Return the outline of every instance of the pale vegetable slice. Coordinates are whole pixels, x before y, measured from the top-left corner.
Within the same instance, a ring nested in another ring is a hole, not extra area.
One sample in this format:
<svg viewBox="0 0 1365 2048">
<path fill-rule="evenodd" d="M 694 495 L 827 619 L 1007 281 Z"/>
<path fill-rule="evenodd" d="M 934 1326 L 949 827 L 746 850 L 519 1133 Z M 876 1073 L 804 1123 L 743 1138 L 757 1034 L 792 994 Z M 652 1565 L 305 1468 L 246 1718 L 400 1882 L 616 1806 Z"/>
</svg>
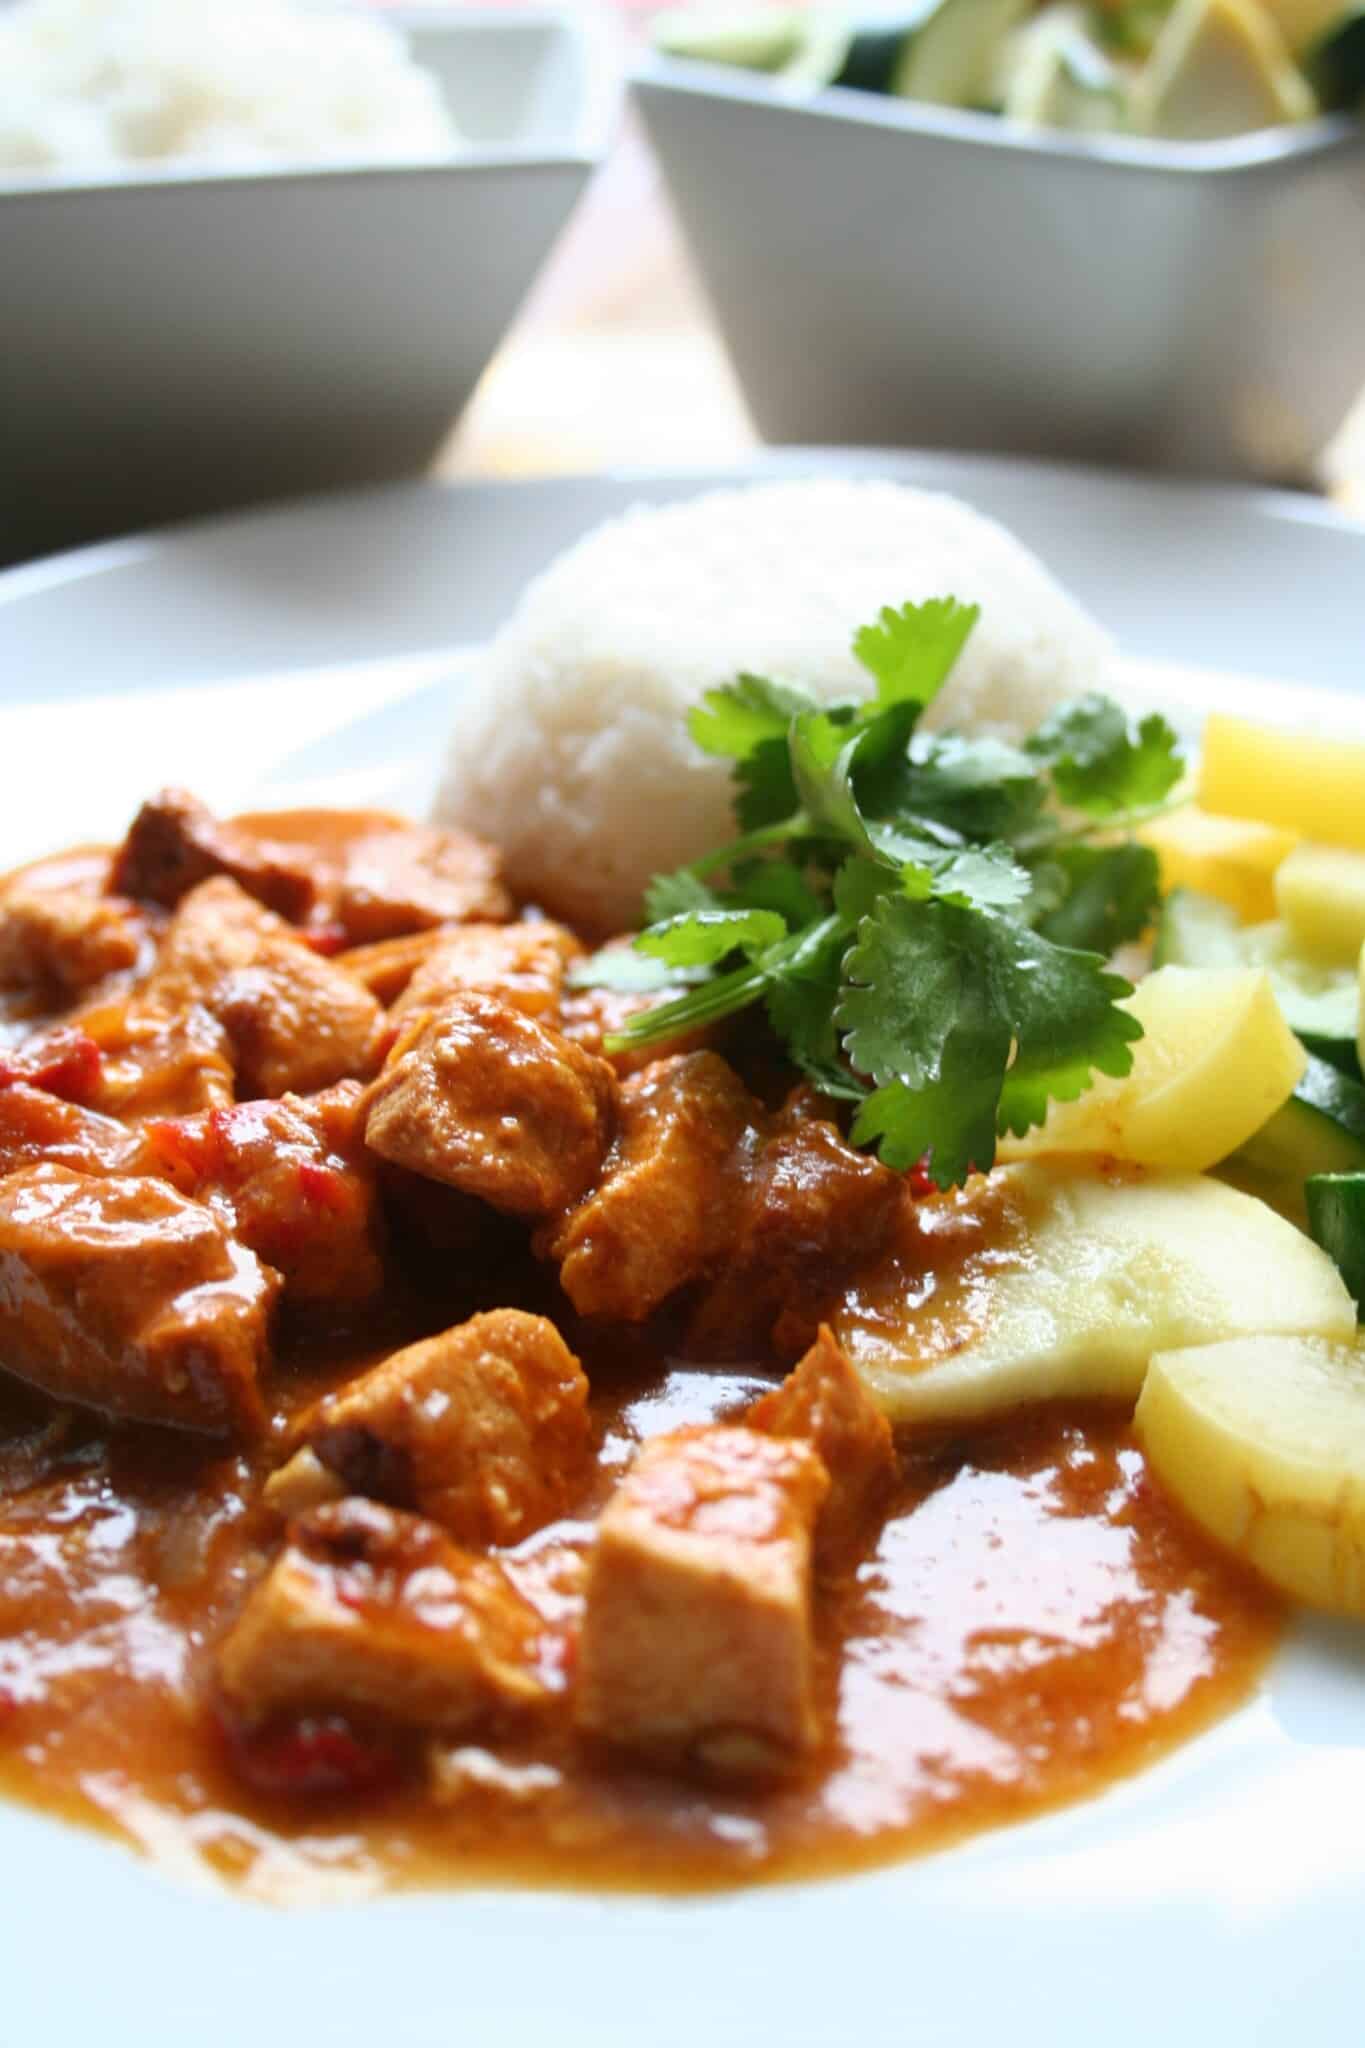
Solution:
<svg viewBox="0 0 1365 2048">
<path fill-rule="evenodd" d="M 1118 1180 L 1058 1162 L 999 1169 L 944 1206 L 944 1231 L 970 1229 L 972 1204 L 980 1216 L 979 1245 L 924 1298 L 907 1270 L 900 1288 L 864 1284 L 850 1294 L 832 1319 L 836 1335 L 892 1420 L 954 1422 L 989 1417 L 1032 1402 L 1080 1398 L 1136 1399 L 1153 1352 L 1265 1331 L 1348 1337 L 1355 1327 L 1356 1308 L 1329 1256 L 1253 1196 L 1196 1175 L 1141 1175 Z"/>
<path fill-rule="evenodd" d="M 1223 714 L 1210 714 L 1204 725 L 1198 800 L 1208 811 L 1240 818 L 1254 818 L 1298 832 L 1319 842 L 1365 850 L 1365 742 L 1287 731 Z"/>
<path fill-rule="evenodd" d="M 1124 1004 L 1143 1025 L 1144 1037 L 1134 1045 L 1132 1072 L 1122 1079 L 1102 1076 L 1073 1103 L 1053 1102 L 1045 1122 L 1021 1138 L 1003 1137 L 996 1155 L 1003 1161 L 1055 1153 L 1090 1153 L 1143 1164 L 1201 1171 L 1225 1158 L 1265 1123 L 1289 1096 L 1304 1071 L 1304 1052 L 1286 1023 L 1269 979 L 1261 969 L 1166 967 L 1151 973 Z"/>
<path fill-rule="evenodd" d="M 1137 1431 L 1155 1473 L 1193 1519 L 1226 1549 L 1243 1559 L 1279 1589 L 1313 1606 L 1365 1618 L 1365 1352 L 1360 1342 L 1266 1335 L 1191 1349 L 1171 1350 L 1153 1358 L 1136 1414 Z"/>
<path fill-rule="evenodd" d="M 1296 945 L 1328 962 L 1355 963 L 1365 942 L 1365 852 L 1315 844 L 1303 844 L 1287 857 L 1275 876 L 1275 894 L 1279 911 Z"/>
<path fill-rule="evenodd" d="M 1265 10 L 1274 21 L 1287 48 L 1296 56 L 1300 55 L 1334 25 L 1343 12 L 1343 0 L 1261 0 Z"/>
<path fill-rule="evenodd" d="M 1195 141 L 1217 139 L 1311 118 L 1317 107 L 1310 87 L 1296 68 L 1275 23 L 1255 0 L 1177 0 L 1135 87 L 1131 101 L 1133 125 L 1143 132 L 1169 140 Z"/>
<path fill-rule="evenodd" d="M 1158 854 L 1163 892 L 1188 887 L 1228 904 L 1244 922 L 1252 923 L 1271 918 L 1275 912 L 1273 876 L 1297 843 L 1296 833 L 1253 819 L 1217 816 L 1192 803 L 1142 826 L 1136 835 Z"/>
</svg>

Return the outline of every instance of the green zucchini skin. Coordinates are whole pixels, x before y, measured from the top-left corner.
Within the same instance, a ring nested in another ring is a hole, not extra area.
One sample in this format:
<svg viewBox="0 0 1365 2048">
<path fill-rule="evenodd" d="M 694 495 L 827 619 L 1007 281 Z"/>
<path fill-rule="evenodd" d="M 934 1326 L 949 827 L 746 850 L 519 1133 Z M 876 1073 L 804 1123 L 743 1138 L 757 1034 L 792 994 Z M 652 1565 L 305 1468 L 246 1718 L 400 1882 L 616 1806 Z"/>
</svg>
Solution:
<svg viewBox="0 0 1365 2048">
<path fill-rule="evenodd" d="M 914 33 L 911 23 L 899 22 L 853 29 L 840 67 L 829 83 L 850 89 L 885 95 L 892 95 L 907 36 Z"/>
<path fill-rule="evenodd" d="M 1309 1224 L 1313 1238 L 1333 1259 L 1359 1309 L 1365 1298 L 1365 1172 L 1312 1175 L 1306 1182 L 1305 1191 Z"/>
<path fill-rule="evenodd" d="M 1228 1161 L 1235 1179 L 1238 1169 L 1250 1175 L 1254 1189 L 1290 1219 L 1305 1222 L 1305 1185 L 1313 1178 L 1365 1173 L 1365 1087 L 1322 1059 L 1310 1054 L 1305 1073 L 1289 1100 Z"/>
<path fill-rule="evenodd" d="M 1355 110 L 1365 98 L 1365 7 L 1352 7 L 1347 9 L 1303 57 L 1302 66 L 1324 109 L 1338 111 Z"/>
</svg>

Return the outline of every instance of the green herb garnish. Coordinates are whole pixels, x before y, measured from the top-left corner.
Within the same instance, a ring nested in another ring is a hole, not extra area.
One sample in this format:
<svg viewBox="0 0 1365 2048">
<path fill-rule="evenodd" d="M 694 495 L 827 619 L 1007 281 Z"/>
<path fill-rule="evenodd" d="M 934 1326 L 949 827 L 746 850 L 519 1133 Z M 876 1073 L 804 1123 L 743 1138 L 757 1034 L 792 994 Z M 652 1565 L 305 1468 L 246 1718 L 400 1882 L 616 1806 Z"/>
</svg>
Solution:
<svg viewBox="0 0 1365 2048">
<path fill-rule="evenodd" d="M 574 970 L 576 985 L 687 985 L 681 995 L 632 1017 L 608 1046 L 639 1049 L 761 1003 L 789 1059 L 824 1094 L 856 1104 L 851 1135 L 899 1170 L 923 1161 L 942 1188 L 992 1164 L 998 1132 L 1022 1133 L 1045 1118 L 1049 1100 L 1075 1100 L 1099 1073 L 1125 1075 L 1141 1025 L 1118 1005 L 1132 987 L 1106 967 L 1106 955 L 1147 928 L 1159 896 L 1156 858 L 1128 830 L 1164 807 L 1182 771 L 1175 734 L 1159 716 L 1132 725 L 1115 703 L 1093 694 L 1061 708 L 1020 748 L 990 738 L 918 733 L 919 715 L 943 687 L 979 613 L 949 598 L 888 610 L 855 636 L 854 651 L 876 686 L 868 700 L 822 707 L 801 691 L 748 675 L 709 693 L 688 722 L 698 745 L 731 761 L 740 838 L 650 885 L 634 951 L 608 948 Z"/>
</svg>

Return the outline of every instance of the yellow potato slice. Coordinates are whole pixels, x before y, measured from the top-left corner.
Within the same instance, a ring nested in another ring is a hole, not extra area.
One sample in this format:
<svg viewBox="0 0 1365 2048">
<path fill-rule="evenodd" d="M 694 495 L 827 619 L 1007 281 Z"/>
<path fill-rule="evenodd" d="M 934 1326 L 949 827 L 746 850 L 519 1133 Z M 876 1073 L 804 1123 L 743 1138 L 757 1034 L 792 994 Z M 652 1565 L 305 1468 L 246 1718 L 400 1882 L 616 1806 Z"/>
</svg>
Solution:
<svg viewBox="0 0 1365 2048">
<path fill-rule="evenodd" d="M 1152 1359 L 1136 1414 L 1137 1431 L 1155 1473 L 1184 1508 L 1219 1544 L 1251 1565 L 1276 1588 L 1315 1607 L 1365 1618 L 1365 1350 L 1360 1341 L 1265 1335 L 1161 1354 Z"/>
<path fill-rule="evenodd" d="M 1277 908 L 1295 945 L 1327 962 L 1355 963 L 1365 942 L 1365 853 L 1337 847 L 1303 843 L 1288 856 L 1273 878 Z"/>
<path fill-rule="evenodd" d="M 1125 1005 L 1144 1025 L 1144 1037 L 1133 1046 L 1133 1069 L 1123 1080 L 1102 1076 L 1074 1103 L 1053 1103 L 1044 1123 L 1021 1138 L 1002 1137 L 997 1155 L 1001 1162 L 1053 1153 L 1090 1153 L 1143 1164 L 1201 1171 L 1226 1158 L 1267 1121 L 1289 1096 L 1306 1068 L 1304 1051 L 1286 1023 L 1267 974 L 1261 969 L 1197 969 L 1169 966 L 1148 975 Z"/>
<path fill-rule="evenodd" d="M 1320 842 L 1365 850 L 1365 743 L 1263 726 L 1225 714 L 1210 714 L 1204 726 L 1198 798 L 1203 809 L 1227 816 L 1257 819 L 1295 831 Z"/>
<path fill-rule="evenodd" d="M 1164 893 L 1179 887 L 1191 888 L 1228 904 L 1245 923 L 1257 923 L 1275 916 L 1274 874 L 1298 842 L 1296 833 L 1255 820 L 1217 816 L 1193 803 L 1149 822 L 1135 835 L 1157 853 Z"/>
<path fill-rule="evenodd" d="M 1136 1400 L 1152 1353 L 1266 1330 L 1347 1338 L 1355 1327 L 1355 1307 L 1330 1257 L 1256 1198 L 1200 1175 L 1135 1173 L 1119 1179 L 1059 1161 L 1004 1168 L 974 1182 L 923 1222 L 927 1232 L 978 1238 L 966 1257 L 926 1290 L 922 1274 L 910 1269 L 853 1288 L 831 1319 L 836 1335 L 892 1420 L 978 1420 L 1030 1403 L 1067 1398 Z"/>
</svg>

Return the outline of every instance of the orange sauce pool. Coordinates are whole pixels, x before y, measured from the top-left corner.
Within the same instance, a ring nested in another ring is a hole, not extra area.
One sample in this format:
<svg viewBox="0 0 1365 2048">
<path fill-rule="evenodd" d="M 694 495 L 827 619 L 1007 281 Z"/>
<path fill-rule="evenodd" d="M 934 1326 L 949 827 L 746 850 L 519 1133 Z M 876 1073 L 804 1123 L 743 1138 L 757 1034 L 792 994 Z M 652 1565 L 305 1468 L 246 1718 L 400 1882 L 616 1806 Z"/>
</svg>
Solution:
<svg viewBox="0 0 1365 2048">
<path fill-rule="evenodd" d="M 1279 1609 L 1190 1530 L 1153 1487 L 1125 1422 L 1099 1411 L 1039 1411 L 987 1433 L 903 1445 L 903 1483 L 879 1542 L 856 1570 L 820 1588 L 817 1614 L 829 1742 L 797 1780 L 742 1792 L 652 1774 L 585 1752 L 565 1728 L 516 1743 L 446 1745 L 410 1785 L 366 1803 L 301 1808 L 250 1796 L 232 1773 L 211 1708 L 212 1649 L 277 1538 L 276 1524 L 255 1505 L 252 1461 L 228 1457 L 204 1470 L 201 1453 L 152 1436 L 112 1443 L 47 1431 L 6 1393 L 0 1430 L 0 1791 L 52 1812 L 111 1830 L 182 1872 L 214 1873 L 272 1899 L 363 1894 L 394 1886 L 479 1881 L 686 1890 L 845 1870 L 921 1851 L 1093 1792 L 1188 1737 L 1248 1694 L 1279 1636 Z M 595 1376 L 599 1461 L 582 1520 L 543 1532 L 510 1554 L 523 1587 L 549 1614 L 578 1598 L 547 1561 L 591 1537 L 590 1515 L 640 1439 L 662 1427 L 736 1413 L 760 1383 L 742 1374 L 660 1364 Z"/>
</svg>

